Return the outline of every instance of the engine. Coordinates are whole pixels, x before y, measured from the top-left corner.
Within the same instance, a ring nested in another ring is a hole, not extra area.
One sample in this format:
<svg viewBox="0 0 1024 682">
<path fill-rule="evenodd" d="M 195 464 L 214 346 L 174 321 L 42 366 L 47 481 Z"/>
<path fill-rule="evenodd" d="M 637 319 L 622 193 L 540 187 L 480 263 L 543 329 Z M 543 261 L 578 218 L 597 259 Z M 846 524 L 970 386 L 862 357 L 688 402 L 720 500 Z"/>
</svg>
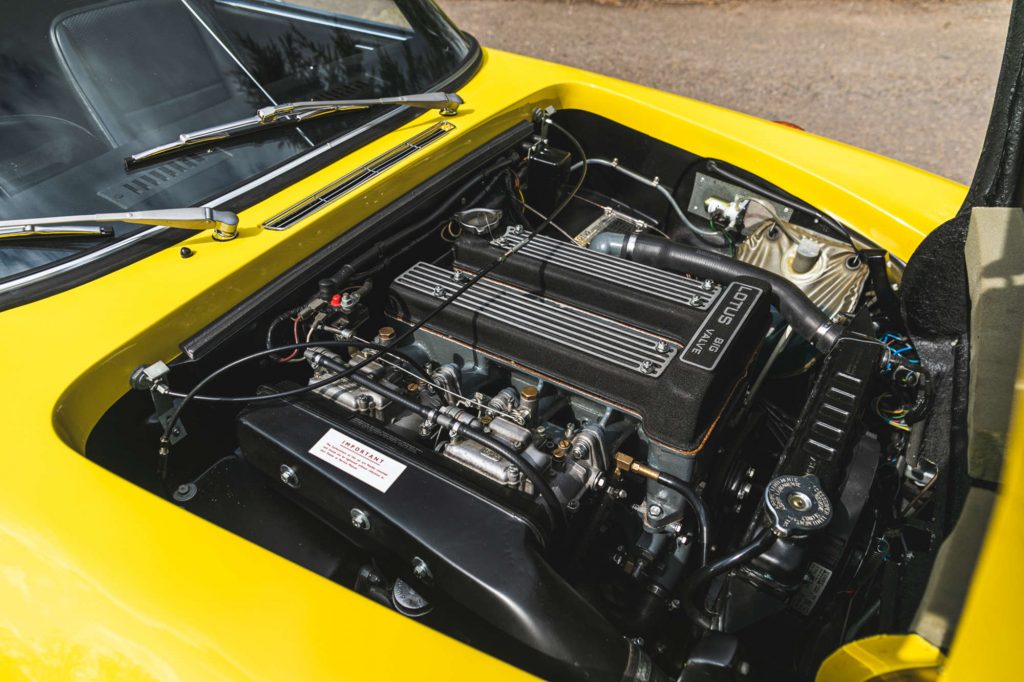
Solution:
<svg viewBox="0 0 1024 682">
<path fill-rule="evenodd" d="M 679 177 L 674 192 L 611 159 L 580 159 L 553 146 L 543 129 L 463 191 L 372 252 L 325 273 L 290 306 L 272 312 L 262 355 L 275 363 L 251 403 L 235 414 L 233 442 L 247 469 L 261 472 L 275 491 L 358 550 L 357 569 L 338 581 L 387 606 L 544 676 L 557 679 L 684 680 L 807 677 L 817 652 L 832 644 L 835 611 L 850 584 L 864 580 L 888 512 L 871 500 L 919 496 L 926 479 L 915 466 L 906 434 L 927 408 L 927 380 L 899 326 L 884 253 L 824 225 L 828 216 L 711 160 Z M 132 383 L 151 392 L 165 428 L 162 453 L 177 448 L 162 370 L 154 366 L 138 371 Z M 782 627 L 806 641 L 807 660 L 779 661 Z M 180 488 L 174 498 L 186 506 L 217 508 Z M 660 220 L 650 206 L 668 196 L 669 210 Z M 286 322 L 296 343 L 278 346 Z M 639 182 L 648 194 L 624 190 Z"/>
<path fill-rule="evenodd" d="M 523 538 L 531 537 L 541 546 L 564 539 L 568 519 L 587 504 L 586 494 L 620 494 L 613 486 L 618 452 L 628 440 L 635 456 L 683 480 L 690 480 L 699 453 L 729 440 L 726 424 L 740 402 L 770 320 L 767 288 L 755 281 L 720 282 L 672 273 L 525 231 L 521 225 L 498 225 L 496 238 L 472 228 L 479 210 L 461 217 L 468 226 L 457 241 L 451 268 L 419 261 L 392 280 L 388 324 L 377 331 L 376 342 L 388 346 L 400 330 L 416 330 L 394 350 L 428 370 L 421 377 L 384 358 L 358 368 L 363 380 L 352 378 L 317 388 L 316 393 L 353 417 L 343 420 L 315 416 L 302 406 L 258 408 L 242 416 L 240 438 L 243 453 L 268 471 L 288 466 L 299 482 L 310 466 L 355 497 L 353 504 L 338 505 L 337 492 L 306 498 L 326 515 L 358 508 L 371 533 L 377 522 L 408 533 L 409 521 L 393 519 L 398 506 L 419 514 L 409 497 L 390 488 L 415 476 L 407 469 L 432 460 L 471 487 L 497 494 L 502 509 L 521 518 L 501 518 L 488 544 L 515 528 L 521 555 L 511 561 L 525 577 L 521 593 L 507 594 L 509 565 L 495 556 L 480 567 L 480 548 L 459 537 L 452 553 L 438 554 L 438 543 L 452 528 L 433 517 L 418 555 L 441 576 L 471 575 L 489 588 L 488 600 L 461 584 L 448 592 L 465 596 L 465 606 L 507 623 L 530 601 L 575 595 L 528 550 Z M 652 546 L 683 537 L 681 494 L 653 480 L 638 509 Z M 570 599 L 558 620 L 543 628 L 531 618 L 514 631 L 526 648 L 556 656 L 565 645 L 559 634 L 580 618 L 594 619 L 582 599 Z M 435 482 L 433 471 L 417 471 L 419 493 L 441 486 L 428 500 L 452 497 L 453 511 L 480 529 L 484 519 L 472 511 L 479 493 Z M 311 383 L 362 363 L 365 353 L 345 358 L 324 348 L 309 348 L 305 354 L 314 370 Z M 588 665 L 601 665 L 596 654 L 622 639 L 609 635 L 610 641 L 587 638 Z M 512 248 L 517 251 L 492 272 L 471 282 L 474 272 Z M 669 552 L 678 574 L 694 544 L 685 541 Z M 301 425 L 294 441 L 280 442 L 282 422 Z M 595 668 L 603 677 L 622 663 L 618 654 L 608 669 Z M 435 456 L 408 456 L 426 445 Z M 311 449 L 305 441 L 322 430 L 323 436 Z M 367 485 L 387 495 L 364 496 Z M 486 438 L 466 437 L 467 429 L 476 430 Z M 388 424 L 386 441 L 375 424 Z M 419 401 L 421 409 L 408 409 L 407 401 Z M 330 470 L 339 466 L 356 480 Z M 341 328 L 341 338 L 356 331 Z"/>
</svg>

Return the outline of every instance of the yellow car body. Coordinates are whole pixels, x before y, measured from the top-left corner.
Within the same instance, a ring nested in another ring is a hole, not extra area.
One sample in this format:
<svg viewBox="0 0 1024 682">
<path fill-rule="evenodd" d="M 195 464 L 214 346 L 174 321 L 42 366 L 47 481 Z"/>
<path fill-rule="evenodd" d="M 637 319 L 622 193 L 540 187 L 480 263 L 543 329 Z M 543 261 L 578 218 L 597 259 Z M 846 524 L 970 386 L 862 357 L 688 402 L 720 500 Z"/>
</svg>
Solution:
<svg viewBox="0 0 1024 682">
<path fill-rule="evenodd" d="M 239 239 L 217 243 L 208 231 L 93 281 L 0 314 L 0 352 L 3 496 L 0 500 L 0 680 L 91 679 L 158 680 L 517 679 L 525 673 L 411 621 L 146 492 L 82 456 L 86 438 L 103 413 L 127 390 L 126 377 L 139 365 L 179 354 L 177 343 L 211 322 L 273 277 L 512 124 L 527 120 L 537 106 L 590 110 L 670 144 L 739 165 L 819 207 L 905 261 L 928 232 L 955 214 L 965 198 L 966 187 L 894 161 L 795 129 L 610 78 L 502 52 L 485 49 L 481 68 L 459 92 L 467 104 L 450 121 L 456 128 L 442 142 L 409 157 L 362 187 L 283 233 L 260 229 L 263 221 L 439 120 L 437 112 L 428 112 L 240 213 Z M 999 501 L 957 640 L 948 658 L 916 636 L 854 642 L 825 662 L 819 682 L 847 682 L 905 670 L 953 681 L 1014 679 L 1018 675 L 1011 645 L 1022 633 L 1016 617 L 1024 600 L 1011 585 L 1024 557 L 1024 398 L 1018 395 L 1015 431 Z M 179 246 L 190 246 L 195 256 L 181 259 Z"/>
</svg>

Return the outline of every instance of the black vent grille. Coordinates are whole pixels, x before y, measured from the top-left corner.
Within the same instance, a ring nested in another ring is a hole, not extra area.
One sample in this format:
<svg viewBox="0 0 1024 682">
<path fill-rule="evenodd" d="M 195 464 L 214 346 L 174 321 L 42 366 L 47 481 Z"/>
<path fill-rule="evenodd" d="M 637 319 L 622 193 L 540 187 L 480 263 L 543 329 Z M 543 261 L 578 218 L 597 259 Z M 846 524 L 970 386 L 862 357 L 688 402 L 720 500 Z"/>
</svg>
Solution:
<svg viewBox="0 0 1024 682">
<path fill-rule="evenodd" d="M 368 84 L 365 80 L 359 79 L 353 81 L 336 84 L 322 90 L 319 96 L 312 99 L 327 100 L 341 100 L 356 97 L 366 97 L 366 93 L 368 88 Z"/>
<path fill-rule="evenodd" d="M 404 142 L 374 159 L 278 214 L 263 223 L 264 228 L 274 230 L 285 230 L 360 186 L 404 159 L 448 134 L 455 126 L 446 122 L 440 122 L 429 129 Z"/>
<path fill-rule="evenodd" d="M 211 165 L 229 158 L 222 153 L 207 154 L 196 152 L 165 160 L 158 166 L 144 172 L 133 172 L 129 180 L 112 184 L 99 191 L 98 195 L 125 209 L 136 206 L 157 193 L 164 191 L 204 170 Z"/>
</svg>

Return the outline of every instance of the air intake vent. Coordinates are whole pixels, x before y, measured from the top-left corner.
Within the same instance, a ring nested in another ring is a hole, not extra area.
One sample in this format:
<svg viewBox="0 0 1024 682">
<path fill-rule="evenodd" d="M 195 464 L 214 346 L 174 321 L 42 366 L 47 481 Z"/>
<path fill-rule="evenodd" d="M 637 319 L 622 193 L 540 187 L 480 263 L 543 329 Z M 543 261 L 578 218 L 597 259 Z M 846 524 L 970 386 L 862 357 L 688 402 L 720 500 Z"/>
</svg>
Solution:
<svg viewBox="0 0 1024 682">
<path fill-rule="evenodd" d="M 177 184 L 196 175 L 214 165 L 231 158 L 220 150 L 209 153 L 192 153 L 164 160 L 157 166 L 145 171 L 135 171 L 130 174 L 128 179 L 111 184 L 98 192 L 99 196 L 127 210 L 139 205 L 157 193 L 165 191 Z"/>
<path fill-rule="evenodd" d="M 456 128 L 452 123 L 440 122 L 429 129 L 404 142 L 372 160 L 363 166 L 335 181 L 263 223 L 264 228 L 272 230 L 284 230 L 362 185 L 402 160 L 438 140 Z"/>
<path fill-rule="evenodd" d="M 332 100 L 340 100 L 358 97 L 368 97 L 367 92 L 369 85 L 365 80 L 359 79 L 354 81 L 333 84 L 322 90 L 319 96 L 311 99 Z"/>
</svg>

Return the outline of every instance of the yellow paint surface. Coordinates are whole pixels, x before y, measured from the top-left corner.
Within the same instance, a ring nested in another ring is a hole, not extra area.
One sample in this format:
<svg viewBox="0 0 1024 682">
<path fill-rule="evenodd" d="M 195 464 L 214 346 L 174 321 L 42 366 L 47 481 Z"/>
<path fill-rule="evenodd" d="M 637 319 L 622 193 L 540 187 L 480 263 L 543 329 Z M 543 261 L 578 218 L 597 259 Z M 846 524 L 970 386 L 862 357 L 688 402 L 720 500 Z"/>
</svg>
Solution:
<svg viewBox="0 0 1024 682">
<path fill-rule="evenodd" d="M 196 256 L 181 260 L 177 245 L 107 276 L 33 304 L 0 313 L 0 414 L 4 491 L 0 498 L 0 679 L 314 680 L 321 679 L 513 679 L 520 672 L 391 612 L 169 504 L 89 462 L 79 454 L 92 427 L 108 407 L 128 389 L 127 376 L 137 365 L 176 356 L 178 343 L 251 294 L 258 287 L 494 135 L 546 104 L 594 111 L 670 143 L 744 167 L 824 209 L 902 258 L 908 257 L 924 234 L 954 214 L 966 190 L 955 183 L 838 143 L 691 100 L 524 57 L 487 50 L 482 69 L 460 92 L 466 101 L 450 135 L 287 232 L 260 231 L 260 222 L 434 123 L 437 113 L 430 112 L 241 213 L 240 238 L 218 244 L 205 232 L 183 241 Z"/>
</svg>

